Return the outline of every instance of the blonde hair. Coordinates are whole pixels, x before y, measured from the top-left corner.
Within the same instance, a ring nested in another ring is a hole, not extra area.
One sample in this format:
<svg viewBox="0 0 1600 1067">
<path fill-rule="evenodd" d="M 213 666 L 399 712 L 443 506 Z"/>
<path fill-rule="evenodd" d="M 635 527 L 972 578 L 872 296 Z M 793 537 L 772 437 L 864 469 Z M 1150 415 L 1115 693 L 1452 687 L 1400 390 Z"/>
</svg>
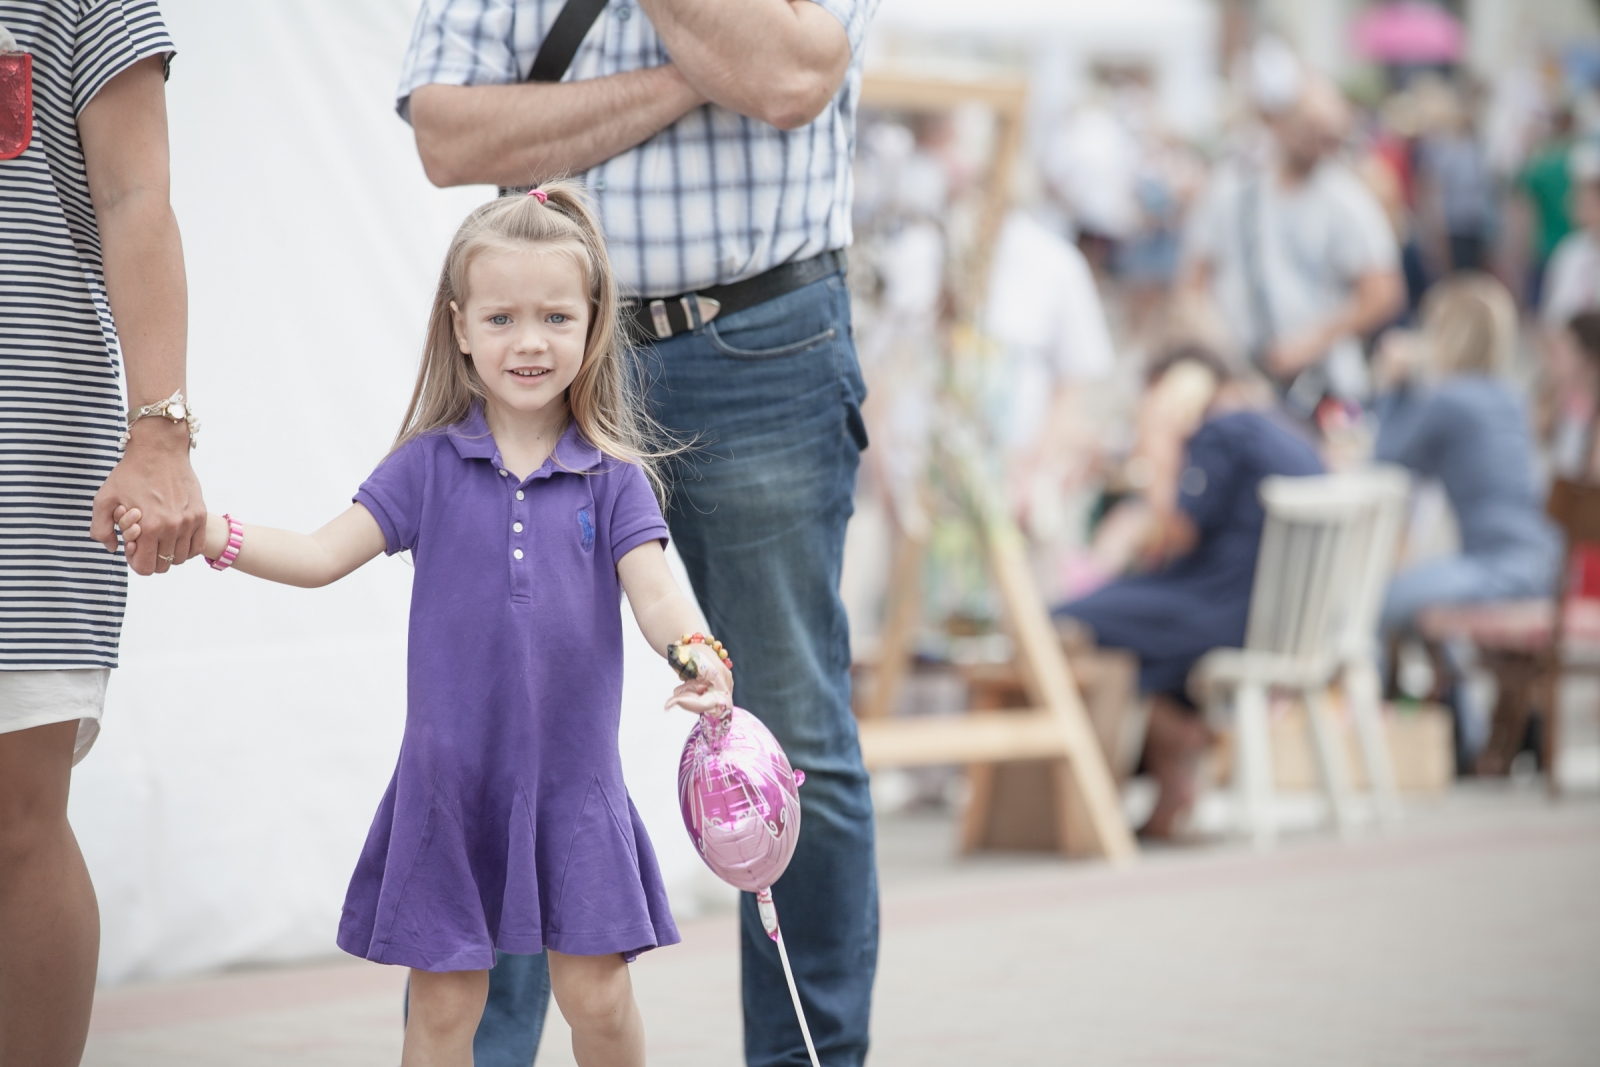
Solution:
<svg viewBox="0 0 1600 1067">
<path fill-rule="evenodd" d="M 1501 374 L 1509 370 L 1516 342 L 1517 314 L 1514 300 L 1503 284 L 1488 274 L 1471 272 L 1455 275 L 1436 284 L 1423 299 L 1422 323 L 1430 348 L 1430 360 L 1434 373 L 1440 376 L 1459 374 Z"/>
<path fill-rule="evenodd" d="M 483 252 L 532 244 L 571 254 L 587 283 L 591 316 L 582 364 L 566 395 L 570 416 L 586 439 L 605 455 L 642 467 L 660 496 L 663 488 L 656 466 L 661 459 L 682 449 L 662 446 L 666 436 L 644 410 L 633 354 L 623 335 L 617 288 L 598 223 L 579 183 L 558 180 L 541 187 L 545 200 L 533 195 L 507 195 L 476 208 L 461 225 L 447 251 L 429 321 L 416 387 L 393 447 L 462 422 L 488 391 L 458 342 L 450 305 L 465 309 L 468 273 L 472 262 Z"/>
</svg>

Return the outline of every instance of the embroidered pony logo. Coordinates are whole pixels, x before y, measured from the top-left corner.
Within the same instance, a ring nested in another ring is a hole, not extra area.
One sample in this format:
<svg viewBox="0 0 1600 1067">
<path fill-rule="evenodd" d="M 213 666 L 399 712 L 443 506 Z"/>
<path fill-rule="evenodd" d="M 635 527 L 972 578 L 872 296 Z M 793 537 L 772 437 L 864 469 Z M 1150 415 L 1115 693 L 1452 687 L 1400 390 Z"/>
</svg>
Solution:
<svg viewBox="0 0 1600 1067">
<path fill-rule="evenodd" d="M 586 551 L 592 549 L 595 538 L 595 528 L 588 508 L 580 508 L 577 514 L 577 518 L 581 533 L 582 546 Z"/>
</svg>

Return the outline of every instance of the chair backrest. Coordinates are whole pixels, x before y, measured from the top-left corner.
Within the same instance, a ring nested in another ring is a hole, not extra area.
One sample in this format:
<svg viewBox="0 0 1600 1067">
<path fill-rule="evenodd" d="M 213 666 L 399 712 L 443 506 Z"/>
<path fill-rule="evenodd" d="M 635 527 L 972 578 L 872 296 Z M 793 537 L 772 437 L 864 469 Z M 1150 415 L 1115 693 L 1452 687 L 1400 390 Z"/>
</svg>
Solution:
<svg viewBox="0 0 1600 1067">
<path fill-rule="evenodd" d="M 1312 477 L 1270 477 L 1262 481 L 1260 493 L 1266 516 L 1251 596 L 1246 648 L 1330 666 L 1355 654 L 1370 654 L 1384 584 L 1391 568 L 1407 483 L 1402 473 L 1380 470 Z"/>
<path fill-rule="evenodd" d="M 1344 476 L 1360 480 L 1370 494 L 1366 522 L 1367 544 L 1358 551 L 1355 563 L 1355 597 L 1347 617 L 1341 652 L 1342 658 L 1370 657 L 1376 654 L 1379 636 L 1379 624 L 1385 592 L 1395 567 L 1411 489 L 1411 477 L 1401 466 L 1379 465 Z"/>
</svg>

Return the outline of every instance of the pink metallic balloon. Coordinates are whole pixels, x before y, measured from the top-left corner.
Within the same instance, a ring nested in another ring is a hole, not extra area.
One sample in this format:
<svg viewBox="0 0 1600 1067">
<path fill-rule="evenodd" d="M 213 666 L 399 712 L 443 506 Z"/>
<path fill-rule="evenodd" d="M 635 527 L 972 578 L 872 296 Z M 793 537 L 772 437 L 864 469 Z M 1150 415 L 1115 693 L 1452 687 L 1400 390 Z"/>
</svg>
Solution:
<svg viewBox="0 0 1600 1067">
<path fill-rule="evenodd" d="M 801 812 L 797 788 L 804 780 L 803 772 L 793 770 L 776 738 L 757 718 L 741 708 L 732 708 L 724 715 L 702 714 L 689 734 L 680 760 L 679 779 L 680 805 L 686 828 L 705 862 L 718 877 L 743 890 L 757 892 L 769 888 L 782 874 L 793 855 L 799 832 Z"/>
</svg>

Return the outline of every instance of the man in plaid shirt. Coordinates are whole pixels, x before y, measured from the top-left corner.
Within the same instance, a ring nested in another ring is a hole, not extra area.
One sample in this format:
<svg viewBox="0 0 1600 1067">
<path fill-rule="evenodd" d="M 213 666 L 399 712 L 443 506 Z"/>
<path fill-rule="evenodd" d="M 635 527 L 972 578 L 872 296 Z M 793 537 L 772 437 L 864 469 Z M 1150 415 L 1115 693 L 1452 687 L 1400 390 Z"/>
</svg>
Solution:
<svg viewBox="0 0 1600 1067">
<path fill-rule="evenodd" d="M 653 413 L 669 430 L 701 446 L 672 468 L 667 521 L 710 625 L 739 663 L 737 699 L 765 721 L 806 776 L 801 837 L 792 863 L 774 890 L 805 1010 L 823 1063 L 856 1066 L 864 1061 L 879 935 L 871 802 L 850 707 L 848 628 L 838 591 L 844 539 L 865 432 L 859 411 L 864 392 L 853 343 L 842 255 L 851 238 L 851 168 L 864 32 L 878 0 L 610 0 L 581 41 L 561 81 L 525 81 L 565 0 L 424 0 L 400 82 L 397 109 L 412 124 L 425 171 L 437 185 L 488 183 L 515 189 L 564 175 L 581 175 L 596 202 L 652 382 Z M 753 896 L 743 894 L 741 913 L 746 1058 L 751 1067 L 808 1062 L 775 947 L 763 931 Z M 494 971 L 474 1051 L 478 1067 L 527 1066 L 535 1051 L 549 994 L 545 957 L 503 956 Z"/>
</svg>

